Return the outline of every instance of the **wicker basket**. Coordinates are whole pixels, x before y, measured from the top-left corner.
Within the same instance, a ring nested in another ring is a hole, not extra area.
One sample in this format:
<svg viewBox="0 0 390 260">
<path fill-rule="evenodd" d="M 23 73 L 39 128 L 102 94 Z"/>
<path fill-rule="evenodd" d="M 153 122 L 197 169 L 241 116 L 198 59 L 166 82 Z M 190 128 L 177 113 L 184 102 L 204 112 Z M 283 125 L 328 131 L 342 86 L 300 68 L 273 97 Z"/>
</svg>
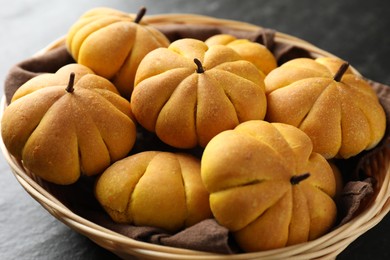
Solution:
<svg viewBox="0 0 390 260">
<path fill-rule="evenodd" d="M 76 231 L 86 236 L 104 248 L 123 258 L 158 259 L 219 259 L 226 259 L 230 260 L 237 259 L 285 259 L 289 258 L 302 259 L 311 259 L 316 258 L 333 259 L 352 242 L 361 235 L 381 221 L 390 209 L 390 174 L 388 174 L 390 163 L 390 148 L 386 146 L 372 157 L 364 169 L 378 180 L 373 198 L 362 211 L 359 215 L 340 227 L 313 241 L 274 250 L 252 253 L 246 253 L 230 255 L 224 255 L 163 246 L 137 241 L 105 228 L 75 214 L 47 190 L 37 177 L 31 174 L 22 166 L 21 162 L 15 159 L 7 150 L 1 139 L 1 149 L 16 178 L 26 191 L 46 209 L 52 215 Z M 168 15 L 156 15 L 143 18 L 146 22 L 154 25 L 178 23 L 212 25 L 223 26 L 233 29 L 252 31 L 259 30 L 259 26 L 236 21 L 218 19 L 199 15 L 181 14 L 172 14 Z M 320 49 L 307 42 L 292 36 L 277 32 L 275 38 L 276 42 L 290 43 L 309 50 L 313 56 L 335 56 L 330 53 Z M 64 44 L 64 38 L 60 38 L 35 55 L 39 55 Z M 3 96 L 0 112 L 1 117 L 6 105 L 5 98 Z"/>
</svg>

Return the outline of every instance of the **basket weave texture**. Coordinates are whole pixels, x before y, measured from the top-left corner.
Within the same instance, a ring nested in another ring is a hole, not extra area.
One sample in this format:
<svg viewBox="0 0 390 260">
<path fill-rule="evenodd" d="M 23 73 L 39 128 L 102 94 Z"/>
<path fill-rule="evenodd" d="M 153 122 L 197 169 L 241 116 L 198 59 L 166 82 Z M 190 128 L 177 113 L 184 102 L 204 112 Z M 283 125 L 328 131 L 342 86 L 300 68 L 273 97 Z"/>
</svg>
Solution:
<svg viewBox="0 0 390 260">
<path fill-rule="evenodd" d="M 89 238 L 99 245 L 126 259 L 134 259 L 134 257 L 142 259 L 226 259 L 230 260 L 237 259 L 311 259 L 316 258 L 333 259 L 358 237 L 381 221 L 390 209 L 390 174 L 388 174 L 390 163 L 390 148 L 386 145 L 370 157 L 367 163 L 363 167 L 365 172 L 377 180 L 374 195 L 358 215 L 351 220 L 316 240 L 283 248 L 261 252 L 224 255 L 157 245 L 135 240 L 98 225 L 74 213 L 49 191 L 41 181 L 23 167 L 22 163 L 14 158 L 7 150 L 1 140 L 1 148 L 4 156 L 17 180 L 27 192 L 51 214 L 66 225 Z M 170 14 L 168 15 L 157 15 L 145 17 L 144 21 L 152 25 L 182 24 L 224 26 L 235 30 L 256 31 L 262 28 L 258 26 L 236 21 L 219 19 L 203 16 L 187 14 Z M 315 57 L 334 55 L 316 47 L 309 43 L 300 39 L 280 32 L 276 32 L 275 41 L 294 45 L 306 49 Z M 57 40 L 35 55 L 39 55 L 64 44 L 64 37 Z M 0 112 L 0 117 L 6 107 L 6 101 L 3 96 Z"/>
</svg>

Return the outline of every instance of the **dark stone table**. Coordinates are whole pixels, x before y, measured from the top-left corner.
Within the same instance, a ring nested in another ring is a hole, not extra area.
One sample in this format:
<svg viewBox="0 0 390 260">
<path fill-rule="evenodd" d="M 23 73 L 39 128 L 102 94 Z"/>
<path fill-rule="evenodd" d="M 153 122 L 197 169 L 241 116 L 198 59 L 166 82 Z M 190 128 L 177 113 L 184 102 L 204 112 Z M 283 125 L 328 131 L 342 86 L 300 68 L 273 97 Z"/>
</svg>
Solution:
<svg viewBox="0 0 390 260">
<path fill-rule="evenodd" d="M 348 61 L 366 77 L 390 85 L 390 6 L 389 1 L 375 0 L 322 0 L 318 1 L 300 0 L 291 1 L 287 0 L 272 1 L 268 0 L 173 0 L 125 1 L 121 0 L 101 1 L 83 1 L 69 0 L 65 1 L 27 0 L 1 1 L 0 14 L 0 82 L 4 81 L 7 72 L 12 65 L 30 56 L 50 42 L 63 35 L 82 13 L 95 6 L 107 6 L 134 13 L 142 5 L 148 7 L 148 14 L 167 13 L 194 13 L 244 21 L 270 28 L 302 38 Z M 0 259 L 99 259 L 116 258 L 112 254 L 96 245 L 88 239 L 72 230 L 54 218 L 27 194 L 12 174 L 2 155 L 0 161 Z M 390 259 L 390 216 L 387 216 L 376 226 L 359 238 L 341 253 L 338 259 Z"/>
</svg>

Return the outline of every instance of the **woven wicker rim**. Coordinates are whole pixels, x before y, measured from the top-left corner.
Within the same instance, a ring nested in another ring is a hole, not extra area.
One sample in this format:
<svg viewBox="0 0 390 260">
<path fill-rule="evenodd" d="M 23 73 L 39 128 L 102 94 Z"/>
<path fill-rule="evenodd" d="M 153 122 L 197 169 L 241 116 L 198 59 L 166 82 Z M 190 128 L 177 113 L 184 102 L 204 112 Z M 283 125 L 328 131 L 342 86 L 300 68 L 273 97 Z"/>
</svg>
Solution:
<svg viewBox="0 0 390 260">
<path fill-rule="evenodd" d="M 99 245 L 124 258 L 135 256 L 144 259 L 219 259 L 279 259 L 284 259 L 294 257 L 301 259 L 326 258 L 334 258 L 358 237 L 381 221 L 390 210 L 390 176 L 389 172 L 390 158 L 390 149 L 386 148 L 374 158 L 369 170 L 376 172 L 381 176 L 382 181 L 375 198 L 366 209 L 353 219 L 340 227 L 313 241 L 278 249 L 259 252 L 230 255 L 223 255 L 171 247 L 157 245 L 135 240 L 105 228 L 75 214 L 41 186 L 37 180 L 7 150 L 1 138 L 1 150 L 14 175 L 23 188 L 53 216 L 76 231 L 86 236 Z M 178 23 L 183 24 L 202 24 L 224 26 L 233 29 L 252 31 L 258 31 L 261 27 L 247 23 L 236 21 L 214 18 L 200 15 L 186 14 L 170 14 L 166 15 L 154 15 L 143 18 L 146 22 L 153 25 Z M 279 42 L 290 43 L 296 46 L 305 48 L 311 52 L 313 56 L 335 56 L 305 41 L 287 34 L 276 32 L 275 40 Z M 40 55 L 64 44 L 66 37 L 62 37 L 35 54 Z M 6 105 L 5 96 L 1 99 L 0 114 L 1 118 Z"/>
</svg>

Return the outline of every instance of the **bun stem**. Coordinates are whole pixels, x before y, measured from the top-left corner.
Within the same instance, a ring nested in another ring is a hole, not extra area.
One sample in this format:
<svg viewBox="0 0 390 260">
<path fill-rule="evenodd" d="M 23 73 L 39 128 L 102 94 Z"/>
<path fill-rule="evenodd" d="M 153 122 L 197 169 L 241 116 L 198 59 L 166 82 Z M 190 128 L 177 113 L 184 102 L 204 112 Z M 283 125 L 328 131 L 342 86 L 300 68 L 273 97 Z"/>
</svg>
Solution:
<svg viewBox="0 0 390 260">
<path fill-rule="evenodd" d="M 204 69 L 200 60 L 196 58 L 195 57 L 194 61 L 197 66 L 197 73 L 204 73 Z"/>
<path fill-rule="evenodd" d="M 146 8 L 145 7 L 141 7 L 139 10 L 135 19 L 134 22 L 138 24 L 142 19 L 146 12 Z"/>
<path fill-rule="evenodd" d="M 339 69 L 336 73 L 333 78 L 335 81 L 340 82 L 342 77 L 347 70 L 349 66 L 349 64 L 347 61 L 346 63 L 342 64 Z"/>
<path fill-rule="evenodd" d="M 296 185 L 300 183 L 302 181 L 308 178 L 309 176 L 310 178 L 310 173 L 304 173 L 304 174 L 292 176 L 290 180 L 290 181 L 292 185 Z"/>
<path fill-rule="evenodd" d="M 75 74 L 73 71 L 70 75 L 69 81 L 67 86 L 65 90 L 69 93 L 72 93 L 74 90 L 74 84 Z"/>
</svg>

